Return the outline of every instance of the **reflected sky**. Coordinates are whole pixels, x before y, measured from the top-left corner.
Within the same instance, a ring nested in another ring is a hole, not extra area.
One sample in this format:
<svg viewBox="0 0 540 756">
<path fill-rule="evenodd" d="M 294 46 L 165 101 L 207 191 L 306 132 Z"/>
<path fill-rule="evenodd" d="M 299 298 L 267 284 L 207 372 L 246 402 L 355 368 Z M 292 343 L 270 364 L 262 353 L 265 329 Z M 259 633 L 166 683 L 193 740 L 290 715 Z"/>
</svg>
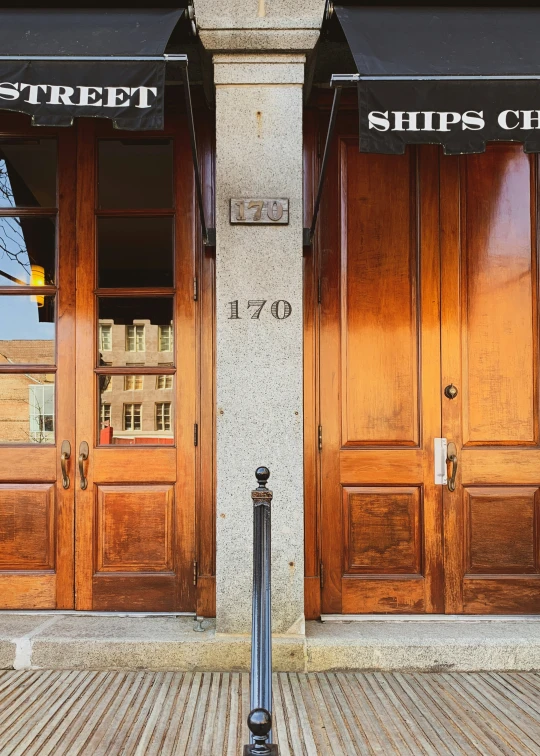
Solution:
<svg viewBox="0 0 540 756">
<path fill-rule="evenodd" d="M 49 308 L 38 308 L 37 303 L 32 301 L 32 296 L 0 296 L 0 340 L 53 340 L 55 336 L 55 322 L 43 322 L 38 319 L 43 316 L 40 310 Z M 49 304 L 52 297 L 45 297 Z"/>
</svg>

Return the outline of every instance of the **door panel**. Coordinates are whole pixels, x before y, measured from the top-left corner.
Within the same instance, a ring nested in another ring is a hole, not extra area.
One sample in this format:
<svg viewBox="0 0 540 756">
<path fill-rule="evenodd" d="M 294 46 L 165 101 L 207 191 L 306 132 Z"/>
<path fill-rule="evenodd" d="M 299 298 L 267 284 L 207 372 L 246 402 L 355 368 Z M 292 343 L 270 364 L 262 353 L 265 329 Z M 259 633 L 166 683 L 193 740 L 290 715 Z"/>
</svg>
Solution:
<svg viewBox="0 0 540 756">
<path fill-rule="evenodd" d="M 404 156 L 379 156 L 375 159 L 356 155 L 350 145 L 342 145 L 342 169 L 346 183 L 346 217 L 343 222 L 342 281 L 342 379 L 343 383 L 342 446 L 417 446 L 419 437 L 418 398 L 418 343 L 417 216 L 416 160 L 412 153 Z"/>
<path fill-rule="evenodd" d="M 443 159 L 441 184 L 442 228 L 442 285 L 443 317 L 442 326 L 443 386 L 454 383 L 459 392 L 455 399 L 443 398 L 443 434 L 458 447 L 458 471 L 456 491 L 445 490 L 446 604 L 447 612 L 485 613 L 539 612 L 538 592 L 540 588 L 538 514 L 538 486 L 540 482 L 540 454 L 538 448 L 538 338 L 536 225 L 537 221 L 536 158 L 524 154 L 520 145 L 490 144 L 485 154 Z"/>
<path fill-rule="evenodd" d="M 67 463 L 70 485 L 63 487 L 60 458 L 62 441 L 74 439 L 75 411 L 74 376 L 75 168 L 76 154 L 73 130 L 32 129 L 28 118 L 4 113 L 0 119 L 0 609 L 40 609 L 73 608 L 74 532 L 73 457 Z"/>
<path fill-rule="evenodd" d="M 408 151 L 405 156 L 360 155 L 356 139 L 342 135 L 329 177 L 328 196 L 339 200 L 329 200 L 329 212 L 341 213 L 341 232 L 330 238 L 323 229 L 321 268 L 321 420 L 323 612 L 442 612 L 442 533 L 441 490 L 434 483 L 433 438 L 440 433 L 440 369 L 438 219 L 438 151 L 432 147 Z"/>
</svg>

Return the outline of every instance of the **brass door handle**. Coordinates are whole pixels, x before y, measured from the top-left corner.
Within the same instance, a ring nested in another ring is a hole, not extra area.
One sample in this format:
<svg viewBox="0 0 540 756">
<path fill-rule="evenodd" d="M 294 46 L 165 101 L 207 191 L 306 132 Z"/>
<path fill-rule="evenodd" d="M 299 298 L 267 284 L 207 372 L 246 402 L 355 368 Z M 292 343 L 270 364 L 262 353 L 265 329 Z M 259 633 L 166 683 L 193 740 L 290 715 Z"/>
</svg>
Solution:
<svg viewBox="0 0 540 756">
<path fill-rule="evenodd" d="M 63 440 L 61 447 L 61 462 L 62 480 L 62 484 L 64 489 L 68 489 L 70 485 L 70 479 L 67 470 L 67 462 L 71 456 L 71 446 L 69 440 Z"/>
<path fill-rule="evenodd" d="M 455 483 L 457 471 L 458 464 L 458 460 L 456 444 L 453 442 L 449 442 L 447 446 L 447 463 L 450 462 L 452 463 L 452 468 L 450 477 L 448 479 L 447 486 L 449 491 L 451 492 L 455 491 Z"/>
<path fill-rule="evenodd" d="M 80 445 L 78 463 L 79 461 L 80 488 L 85 491 L 88 485 L 88 481 L 85 475 L 84 468 L 84 462 L 88 460 L 89 452 L 89 447 L 87 442 L 82 441 Z"/>
</svg>

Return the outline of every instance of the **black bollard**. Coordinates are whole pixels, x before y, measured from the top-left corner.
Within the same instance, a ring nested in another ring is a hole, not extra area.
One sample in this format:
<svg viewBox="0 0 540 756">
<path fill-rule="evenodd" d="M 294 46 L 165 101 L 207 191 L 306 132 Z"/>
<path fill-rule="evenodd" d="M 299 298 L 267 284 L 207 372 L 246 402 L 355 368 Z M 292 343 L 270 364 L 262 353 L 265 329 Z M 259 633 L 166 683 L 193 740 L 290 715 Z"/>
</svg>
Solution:
<svg viewBox="0 0 540 756">
<path fill-rule="evenodd" d="M 271 504 L 273 493 L 265 487 L 271 472 L 265 467 L 258 467 L 255 474 L 259 485 L 252 493 L 254 522 L 252 626 L 251 681 L 251 711 L 248 717 L 248 724 L 252 737 L 252 742 L 244 747 L 244 756 L 278 756 L 278 747 L 271 744 L 272 710 L 272 655 L 271 622 Z"/>
</svg>

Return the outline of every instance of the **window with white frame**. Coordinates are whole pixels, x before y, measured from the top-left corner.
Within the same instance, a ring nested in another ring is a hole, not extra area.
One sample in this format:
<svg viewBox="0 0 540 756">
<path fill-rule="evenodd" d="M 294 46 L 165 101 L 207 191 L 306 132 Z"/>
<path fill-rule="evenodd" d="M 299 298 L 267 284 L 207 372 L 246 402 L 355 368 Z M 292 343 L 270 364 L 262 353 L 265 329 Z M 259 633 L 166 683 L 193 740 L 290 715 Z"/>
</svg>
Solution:
<svg viewBox="0 0 540 756">
<path fill-rule="evenodd" d="M 172 389 L 173 385 L 173 375 L 158 375 L 156 382 L 156 389 L 160 390 L 163 389 Z"/>
<path fill-rule="evenodd" d="M 164 325 L 159 327 L 159 351 L 172 351 L 173 347 L 173 325 Z"/>
<path fill-rule="evenodd" d="M 123 429 L 134 431 L 141 430 L 142 405 L 139 403 L 128 403 L 123 405 Z"/>
<path fill-rule="evenodd" d="M 126 327 L 126 351 L 133 352 L 141 352 L 145 351 L 145 325 L 131 325 Z"/>
<path fill-rule="evenodd" d="M 171 431 L 171 402 L 161 402 L 156 404 L 155 419 L 155 427 L 156 431 Z"/>
<path fill-rule="evenodd" d="M 42 384 L 31 384 L 29 387 L 29 420 L 30 438 L 32 442 L 39 443 L 54 443 L 54 385 L 50 384 L 46 385 Z"/>
<path fill-rule="evenodd" d="M 143 390 L 143 375 L 126 375 L 124 378 L 124 390 Z"/>
<path fill-rule="evenodd" d="M 110 426 L 111 418 L 111 404 L 106 403 L 102 403 L 100 409 L 100 421 L 102 429 L 106 428 Z"/>
<path fill-rule="evenodd" d="M 101 352 L 106 351 L 112 351 L 112 326 L 108 325 L 100 324 L 99 327 L 99 349 Z"/>
</svg>

